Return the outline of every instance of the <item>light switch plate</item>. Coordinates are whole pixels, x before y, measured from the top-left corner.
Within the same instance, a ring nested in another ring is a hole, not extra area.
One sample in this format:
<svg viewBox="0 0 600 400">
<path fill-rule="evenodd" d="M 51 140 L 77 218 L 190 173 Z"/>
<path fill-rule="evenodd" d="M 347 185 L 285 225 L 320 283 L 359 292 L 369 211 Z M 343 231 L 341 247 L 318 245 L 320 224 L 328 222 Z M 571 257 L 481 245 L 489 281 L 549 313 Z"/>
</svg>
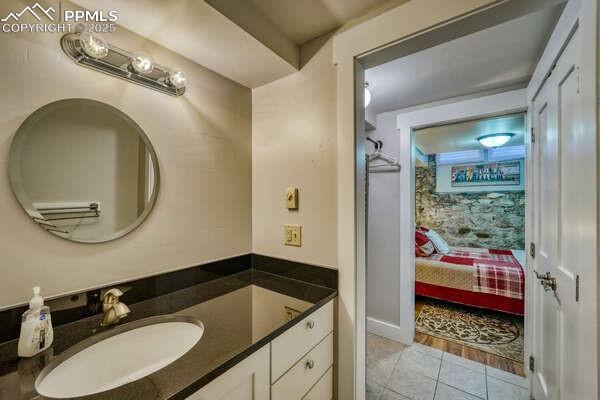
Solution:
<svg viewBox="0 0 600 400">
<path fill-rule="evenodd" d="M 298 209 L 298 192 L 299 194 L 298 188 L 292 187 L 290 187 L 286 189 L 285 197 L 286 207 L 289 210 L 294 210 Z"/>
<path fill-rule="evenodd" d="M 284 244 L 290 246 L 301 247 L 301 225 L 297 225 L 286 224 L 284 227 Z"/>
</svg>

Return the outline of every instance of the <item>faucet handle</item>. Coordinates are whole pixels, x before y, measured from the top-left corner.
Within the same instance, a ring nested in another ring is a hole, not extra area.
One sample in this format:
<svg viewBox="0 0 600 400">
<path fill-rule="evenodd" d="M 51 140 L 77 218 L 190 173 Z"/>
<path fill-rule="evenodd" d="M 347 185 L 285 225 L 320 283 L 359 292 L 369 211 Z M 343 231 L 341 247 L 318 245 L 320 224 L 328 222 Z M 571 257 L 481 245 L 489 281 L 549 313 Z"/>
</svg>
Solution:
<svg viewBox="0 0 600 400">
<path fill-rule="evenodd" d="M 118 288 L 113 288 L 105 292 L 104 297 L 108 296 L 109 294 L 114 296 L 118 298 L 119 297 L 123 295 L 123 292 Z"/>
<path fill-rule="evenodd" d="M 109 309 L 113 307 L 114 305 L 119 303 L 119 297 L 123 295 L 123 293 L 120 289 L 116 288 L 113 288 L 107 291 L 106 291 L 102 297 L 102 308 L 105 312 Z"/>
<path fill-rule="evenodd" d="M 131 312 L 128 306 L 123 303 L 119 302 L 113 306 L 115 313 L 115 315 L 120 318 L 119 319 L 124 317 L 128 315 Z"/>
<path fill-rule="evenodd" d="M 108 290 L 103 294 L 102 299 L 103 302 L 109 302 L 117 300 L 120 297 L 125 293 L 118 288 L 113 288 L 109 290 Z"/>
<path fill-rule="evenodd" d="M 102 298 L 102 307 L 104 314 L 101 326 L 105 327 L 116 323 L 120 320 L 125 317 L 131 312 L 129 308 L 123 303 L 119 301 L 119 297 L 123 295 L 123 293 L 120 289 L 116 288 L 112 288 L 105 293 Z"/>
</svg>

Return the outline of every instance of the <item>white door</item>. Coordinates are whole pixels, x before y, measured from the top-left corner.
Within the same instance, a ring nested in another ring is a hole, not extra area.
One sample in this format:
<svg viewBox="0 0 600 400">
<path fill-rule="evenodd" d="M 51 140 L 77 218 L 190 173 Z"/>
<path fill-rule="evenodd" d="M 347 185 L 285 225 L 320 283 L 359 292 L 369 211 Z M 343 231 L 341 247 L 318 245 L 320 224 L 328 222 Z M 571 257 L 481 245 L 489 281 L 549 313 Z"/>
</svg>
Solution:
<svg viewBox="0 0 600 400">
<path fill-rule="evenodd" d="M 584 227 L 589 226 L 583 203 L 596 200 L 582 198 L 582 185 L 590 184 L 589 179 L 595 180 L 595 162 L 590 164 L 584 155 L 591 150 L 582 123 L 583 98 L 580 85 L 582 33 L 576 18 L 567 35 L 554 35 L 563 38 L 563 44 L 549 43 L 556 48 L 558 57 L 541 87 L 531 89 L 536 93 L 532 100 L 530 110 L 534 133 L 531 151 L 533 169 L 531 198 L 534 217 L 532 233 L 533 248 L 528 275 L 532 287 L 530 305 L 533 332 L 531 348 L 534 364 L 532 375 L 532 397 L 537 400 L 563 400 L 596 398 L 595 388 L 596 372 L 587 370 L 586 365 L 595 365 L 595 343 L 590 339 L 588 343 L 582 343 L 596 315 L 585 315 L 594 309 L 595 293 L 579 293 L 579 281 L 587 277 L 595 280 L 596 259 L 584 259 L 586 242 L 595 241 L 595 234 L 586 236 Z"/>
</svg>

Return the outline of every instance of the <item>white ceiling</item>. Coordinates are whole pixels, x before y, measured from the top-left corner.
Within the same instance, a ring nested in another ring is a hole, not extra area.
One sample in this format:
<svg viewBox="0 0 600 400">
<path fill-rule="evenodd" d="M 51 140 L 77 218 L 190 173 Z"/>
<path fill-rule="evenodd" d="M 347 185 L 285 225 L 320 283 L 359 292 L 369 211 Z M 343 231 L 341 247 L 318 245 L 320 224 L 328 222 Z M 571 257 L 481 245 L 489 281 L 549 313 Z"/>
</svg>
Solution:
<svg viewBox="0 0 600 400">
<path fill-rule="evenodd" d="M 450 98 L 482 92 L 509 86 L 520 85 L 524 86 L 530 77 L 562 9 L 559 5 L 544 9 L 487 29 L 410 55 L 367 70 L 364 75 L 373 96 L 370 106 L 376 114 Z"/>
<path fill-rule="evenodd" d="M 456 123 L 420 129 L 415 131 L 415 143 L 418 149 L 424 154 L 433 154 L 465 150 L 479 149 L 484 148 L 476 139 L 480 136 L 493 133 L 505 132 L 514 133 L 515 135 L 505 146 L 514 146 L 524 144 L 525 120 L 525 114 L 516 114 L 487 118 Z"/>
<path fill-rule="evenodd" d="M 76 4 L 89 9 L 118 10 L 118 24 L 124 27 L 243 85 L 252 88 L 259 86 L 297 71 L 297 66 L 292 65 L 268 47 L 202 0 L 103 0 L 101 6 L 97 0 L 72 0 Z"/>
<path fill-rule="evenodd" d="M 383 5 L 389 0 L 238 0 L 242 1 L 249 1 L 253 6 L 278 27 L 281 32 L 295 43 L 300 45 L 335 29 L 352 19 L 358 17 L 376 7 Z"/>
<path fill-rule="evenodd" d="M 300 68 L 300 45 L 334 29 L 355 18 L 401 4 L 404 0 L 170 0 L 102 0 L 70 0 L 75 4 L 92 10 L 118 10 L 118 24 L 249 88 L 255 88 L 295 72 Z"/>
</svg>

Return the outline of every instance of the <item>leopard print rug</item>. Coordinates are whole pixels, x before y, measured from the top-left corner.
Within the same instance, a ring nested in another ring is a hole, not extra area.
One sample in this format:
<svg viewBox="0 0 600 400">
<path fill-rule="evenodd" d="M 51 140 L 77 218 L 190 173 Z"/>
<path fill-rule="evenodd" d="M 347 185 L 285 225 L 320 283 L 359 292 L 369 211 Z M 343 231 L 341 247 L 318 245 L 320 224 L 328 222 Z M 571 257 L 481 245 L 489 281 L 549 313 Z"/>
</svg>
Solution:
<svg viewBox="0 0 600 400">
<path fill-rule="evenodd" d="M 416 331 L 474 348 L 522 363 L 524 359 L 524 335 L 523 318 L 497 312 L 473 308 L 439 301 L 427 300 L 416 319 Z"/>
</svg>

